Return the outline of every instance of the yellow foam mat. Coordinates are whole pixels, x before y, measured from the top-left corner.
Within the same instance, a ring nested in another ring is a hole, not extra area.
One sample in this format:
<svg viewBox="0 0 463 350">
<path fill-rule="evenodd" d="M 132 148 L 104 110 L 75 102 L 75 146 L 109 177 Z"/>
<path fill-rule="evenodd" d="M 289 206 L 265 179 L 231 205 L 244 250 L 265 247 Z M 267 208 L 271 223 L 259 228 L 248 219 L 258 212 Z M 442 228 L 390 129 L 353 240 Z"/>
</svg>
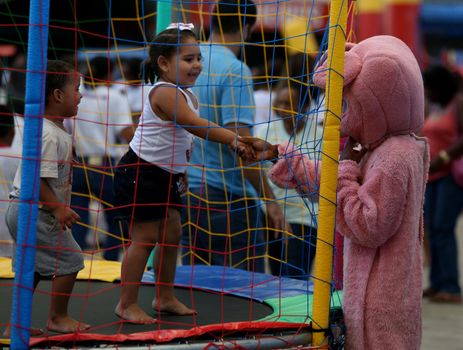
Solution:
<svg viewBox="0 0 463 350">
<path fill-rule="evenodd" d="M 95 259 L 90 259 L 84 261 L 85 268 L 78 273 L 77 279 L 88 280 L 95 280 L 107 282 L 114 282 L 120 280 L 121 268 L 121 262 L 110 261 Z M 12 267 L 11 258 L 0 257 L 0 278 L 14 278 L 14 272 L 12 271 Z"/>
</svg>

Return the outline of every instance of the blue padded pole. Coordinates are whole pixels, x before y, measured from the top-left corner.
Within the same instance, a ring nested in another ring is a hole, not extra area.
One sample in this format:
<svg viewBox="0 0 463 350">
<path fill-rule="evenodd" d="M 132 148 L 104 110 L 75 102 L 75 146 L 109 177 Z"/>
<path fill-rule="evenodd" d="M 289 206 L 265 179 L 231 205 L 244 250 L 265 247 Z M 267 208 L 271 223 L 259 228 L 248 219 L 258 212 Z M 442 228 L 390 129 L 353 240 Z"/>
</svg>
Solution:
<svg viewBox="0 0 463 350">
<path fill-rule="evenodd" d="M 18 225 L 15 272 L 11 325 L 11 349 L 29 349 L 35 260 L 36 226 L 38 211 L 38 203 L 40 180 L 40 164 L 41 156 L 43 116 L 44 111 L 46 70 L 47 64 L 48 30 L 50 0 L 30 0 L 29 32 L 28 39 L 24 126 L 23 140 L 21 188 Z"/>
</svg>

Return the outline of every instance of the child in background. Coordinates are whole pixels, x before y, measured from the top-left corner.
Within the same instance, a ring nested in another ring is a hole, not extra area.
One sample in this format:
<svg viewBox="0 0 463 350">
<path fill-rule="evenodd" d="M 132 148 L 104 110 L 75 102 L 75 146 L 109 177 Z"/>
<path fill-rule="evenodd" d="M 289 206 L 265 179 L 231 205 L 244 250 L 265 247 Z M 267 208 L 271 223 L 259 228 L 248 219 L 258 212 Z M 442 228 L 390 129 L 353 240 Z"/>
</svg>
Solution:
<svg viewBox="0 0 463 350">
<path fill-rule="evenodd" d="M 84 268 L 82 253 L 71 232 L 70 228 L 80 217 L 69 207 L 70 197 L 70 181 L 72 154 L 72 140 L 70 135 L 64 130 L 63 121 L 76 115 L 81 97 L 79 90 L 80 76 L 73 67 L 62 61 L 53 60 L 48 61 L 45 94 L 46 98 L 43 125 L 39 203 L 37 231 L 34 291 L 41 278 L 53 278 L 53 284 L 50 309 L 47 325 L 48 330 L 61 333 L 69 333 L 86 330 L 91 326 L 68 316 L 68 305 L 78 271 Z M 14 181 L 13 190 L 10 195 L 12 199 L 8 206 L 6 214 L 6 223 L 13 239 L 17 240 L 19 201 L 21 189 L 21 168 L 19 165 Z M 38 329 L 31 329 L 31 335 L 39 335 L 44 332 Z M 4 332 L 4 336 L 9 336 L 10 332 L 9 328 Z"/>
<path fill-rule="evenodd" d="M 154 268 L 157 278 L 157 297 L 153 299 L 152 308 L 158 312 L 166 312 L 178 315 L 191 315 L 195 312 L 182 303 L 174 296 L 173 285 L 176 267 L 178 245 L 181 237 L 181 189 L 185 190 L 184 176 L 188 163 L 194 135 L 225 144 L 246 158 L 251 158 L 250 148 L 241 141 L 235 133 L 199 117 L 198 112 L 198 101 L 189 88 L 194 84 L 202 69 L 202 59 L 198 43 L 191 24 L 174 23 L 162 32 L 158 34 L 150 48 L 149 59 L 143 64 L 147 82 L 153 82 L 158 79 L 151 89 L 143 109 L 138 126 L 128 151 L 121 160 L 116 171 L 114 188 L 116 199 L 122 218 L 130 220 L 131 244 L 127 250 L 122 263 L 122 293 L 121 298 L 115 309 L 116 315 L 129 322 L 146 324 L 156 322 L 138 304 L 138 293 L 141 279 L 149 256 L 156 243 L 160 248 L 154 262 Z"/>
<path fill-rule="evenodd" d="M 294 189 L 280 188 L 271 182 L 272 189 L 276 196 L 281 202 L 286 222 L 290 224 L 291 230 L 287 237 L 277 238 L 269 245 L 269 255 L 274 258 L 269 261 L 272 274 L 302 279 L 307 279 L 315 253 L 317 226 L 316 218 L 318 211 L 318 202 L 308 200 L 307 204 Z M 274 92 L 273 108 L 277 119 L 256 129 L 256 136 L 267 141 L 272 144 L 277 144 L 289 141 L 291 144 L 300 145 L 311 153 L 311 158 L 316 158 L 315 152 L 320 148 L 321 141 L 317 142 L 322 136 L 323 128 L 317 122 L 315 115 L 306 115 L 311 100 L 306 85 L 290 80 L 280 80 L 276 86 Z"/>
</svg>

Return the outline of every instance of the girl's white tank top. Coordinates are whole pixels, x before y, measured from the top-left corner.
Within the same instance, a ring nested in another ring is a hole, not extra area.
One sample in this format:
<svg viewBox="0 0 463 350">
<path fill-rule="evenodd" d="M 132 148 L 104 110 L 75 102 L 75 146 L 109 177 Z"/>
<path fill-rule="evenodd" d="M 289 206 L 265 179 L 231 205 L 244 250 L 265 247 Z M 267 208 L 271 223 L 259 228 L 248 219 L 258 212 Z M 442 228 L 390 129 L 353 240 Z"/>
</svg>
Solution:
<svg viewBox="0 0 463 350">
<path fill-rule="evenodd" d="M 167 121 L 162 119 L 155 114 L 151 106 L 150 99 L 146 98 L 142 113 L 136 130 L 133 138 L 130 144 L 131 149 L 142 159 L 155 165 L 171 173 L 185 173 L 188 163 L 193 144 L 194 136 L 181 126 L 172 121 Z M 156 82 L 149 91 L 148 97 L 159 85 L 167 85 L 179 90 L 186 98 L 188 106 L 198 115 L 198 108 L 191 99 L 190 94 L 194 96 L 189 88 L 188 93 L 183 89 L 169 82 Z M 182 98 L 179 94 L 178 98 Z"/>
</svg>

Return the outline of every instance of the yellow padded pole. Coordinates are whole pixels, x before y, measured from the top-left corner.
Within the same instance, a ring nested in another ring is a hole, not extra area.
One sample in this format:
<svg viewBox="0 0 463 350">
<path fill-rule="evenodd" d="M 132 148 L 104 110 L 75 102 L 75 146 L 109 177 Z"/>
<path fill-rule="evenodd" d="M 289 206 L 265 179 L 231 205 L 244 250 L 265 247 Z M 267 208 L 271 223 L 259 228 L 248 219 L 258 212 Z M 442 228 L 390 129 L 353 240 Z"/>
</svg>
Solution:
<svg viewBox="0 0 463 350">
<path fill-rule="evenodd" d="M 332 0 L 330 10 L 328 47 L 327 54 L 327 64 L 328 68 L 327 77 L 325 103 L 326 107 L 325 118 L 325 128 L 322 146 L 319 213 L 318 236 L 316 250 L 314 280 L 314 291 L 312 319 L 313 330 L 320 330 L 328 328 L 330 305 L 333 256 L 333 245 L 335 226 L 337 177 L 340 133 L 339 132 L 342 103 L 344 64 L 344 56 L 346 35 L 347 9 L 348 0 Z M 313 332 L 313 346 L 325 346 L 326 341 L 324 332 Z"/>
</svg>

